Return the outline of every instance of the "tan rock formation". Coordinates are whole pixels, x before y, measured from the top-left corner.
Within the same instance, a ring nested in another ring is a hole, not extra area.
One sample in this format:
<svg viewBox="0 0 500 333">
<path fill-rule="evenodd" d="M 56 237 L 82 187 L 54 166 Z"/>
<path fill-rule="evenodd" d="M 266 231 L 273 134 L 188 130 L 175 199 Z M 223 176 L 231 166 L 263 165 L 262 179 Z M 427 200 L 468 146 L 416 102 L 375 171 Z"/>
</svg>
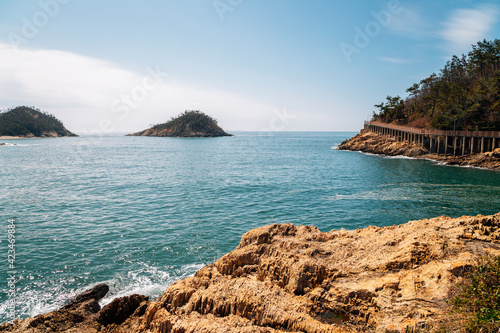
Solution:
<svg viewBox="0 0 500 333">
<path fill-rule="evenodd" d="M 434 154 L 429 154 L 428 150 L 415 143 L 401 142 L 396 139 L 368 131 L 362 130 L 361 133 L 341 143 L 338 148 L 340 150 L 360 151 L 362 152 L 390 156 L 404 156 L 432 160 L 451 165 L 465 166 L 469 166 L 494 170 L 500 170 L 500 147 L 493 152 L 489 152 L 480 154 L 471 154 L 460 156 L 446 156 Z"/>
<path fill-rule="evenodd" d="M 314 227 L 277 224 L 251 230 L 243 236 L 237 249 L 198 271 L 195 275 L 172 284 L 157 301 L 146 302 L 142 299 L 125 299 L 108 306 L 106 315 L 102 315 L 103 309 L 84 318 L 73 318 L 76 314 L 67 310 L 61 310 L 0 327 L 1 332 L 48 332 L 42 329 L 51 325 L 34 325 L 29 323 L 51 320 L 77 320 L 71 327 L 60 325 L 65 330 L 52 330 L 56 332 L 184 332 L 406 332 L 414 328 L 422 328 L 445 317 L 445 301 L 468 267 L 475 264 L 480 256 L 500 254 L 500 213 L 492 216 L 484 216 L 452 218 L 444 217 L 409 222 L 403 225 L 386 227 L 370 227 L 349 231 L 341 229 L 323 233 Z M 126 316 L 112 315 L 119 307 L 129 309 Z"/>
</svg>

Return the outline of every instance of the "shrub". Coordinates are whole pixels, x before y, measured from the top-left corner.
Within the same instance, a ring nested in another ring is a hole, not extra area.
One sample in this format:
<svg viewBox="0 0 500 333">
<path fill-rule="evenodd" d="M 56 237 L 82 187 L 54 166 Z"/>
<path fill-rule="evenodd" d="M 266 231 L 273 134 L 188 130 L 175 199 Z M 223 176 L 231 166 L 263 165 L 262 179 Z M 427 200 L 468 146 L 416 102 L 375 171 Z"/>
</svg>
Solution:
<svg viewBox="0 0 500 333">
<path fill-rule="evenodd" d="M 492 258 L 484 259 L 468 273 L 463 283 L 458 286 L 457 293 L 448 303 L 450 307 L 450 315 L 447 322 L 437 331 L 442 332 L 482 332 L 484 333 L 500 331 L 500 256 Z"/>
</svg>

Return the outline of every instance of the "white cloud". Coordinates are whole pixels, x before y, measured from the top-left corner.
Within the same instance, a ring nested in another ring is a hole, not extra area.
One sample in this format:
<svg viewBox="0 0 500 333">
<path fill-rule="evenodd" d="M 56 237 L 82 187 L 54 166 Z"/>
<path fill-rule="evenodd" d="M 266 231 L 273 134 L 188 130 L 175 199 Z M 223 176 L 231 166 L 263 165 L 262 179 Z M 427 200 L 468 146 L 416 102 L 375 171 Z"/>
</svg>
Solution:
<svg viewBox="0 0 500 333">
<path fill-rule="evenodd" d="M 441 33 L 441 37 L 449 43 L 448 48 L 453 52 L 463 52 L 469 49 L 471 45 L 485 38 L 487 33 L 489 32 L 498 18 L 497 17 L 499 13 L 498 7 L 493 5 L 486 5 L 473 9 L 458 9 L 452 12 L 447 22 L 444 23 L 444 29 Z"/>
<path fill-rule="evenodd" d="M 401 13 L 393 15 L 390 23 L 389 27 L 394 33 L 416 39 L 420 39 L 429 36 L 429 29 L 431 29 L 431 25 L 426 20 L 424 17 L 426 16 L 422 13 L 423 9 L 412 4 L 406 3 L 402 8 Z"/>
<path fill-rule="evenodd" d="M 380 57 L 379 59 L 383 61 L 398 64 L 408 64 L 412 62 L 406 59 L 403 59 L 387 57 Z"/>
<path fill-rule="evenodd" d="M 85 132 L 99 129 L 100 122 L 107 122 L 106 128 L 112 127 L 113 131 L 135 131 L 143 129 L 152 123 L 163 122 L 187 109 L 199 109 L 215 117 L 224 128 L 235 130 L 250 130 L 268 127 L 271 120 L 275 115 L 273 106 L 242 96 L 228 92 L 194 86 L 177 81 L 173 77 L 162 77 L 159 85 L 149 74 L 146 65 L 143 73 L 134 73 L 109 62 L 72 53 L 54 50 L 17 49 L 7 44 L 0 44 L 0 99 L 2 108 L 20 105 L 33 105 L 56 116 L 63 121 L 68 129 L 77 132 Z M 123 97 L 134 94 L 134 98 L 125 105 Z M 151 64 L 149 71 L 159 70 L 157 65 Z M 160 70 L 168 71 L 165 67 Z"/>
</svg>

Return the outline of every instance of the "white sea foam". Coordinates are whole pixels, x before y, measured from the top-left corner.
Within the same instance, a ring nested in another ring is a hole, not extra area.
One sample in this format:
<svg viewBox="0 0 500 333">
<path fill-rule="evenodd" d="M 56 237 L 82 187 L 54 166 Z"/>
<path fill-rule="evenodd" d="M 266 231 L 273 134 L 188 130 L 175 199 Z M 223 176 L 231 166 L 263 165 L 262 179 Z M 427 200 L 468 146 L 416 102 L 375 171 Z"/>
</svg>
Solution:
<svg viewBox="0 0 500 333">
<path fill-rule="evenodd" d="M 347 195 L 337 194 L 328 198 L 333 201 L 342 200 L 365 200 L 386 201 L 408 201 L 413 199 L 408 196 L 402 195 L 402 193 L 395 191 L 392 193 L 384 191 L 369 191 L 367 192 L 358 193 Z"/>
<path fill-rule="evenodd" d="M 60 308 L 76 295 L 74 292 L 65 290 L 63 286 L 66 282 L 62 281 L 58 281 L 49 285 L 45 285 L 41 288 L 34 288 L 18 290 L 14 299 L 16 303 L 16 309 L 15 313 L 18 318 L 31 317 L 56 310 Z M 8 301 L 0 302 L 0 314 L 7 314 Z M 2 315 L 2 320 L 12 320 L 15 318 L 4 318 Z M 55 299 L 53 295 L 57 295 Z"/>
<path fill-rule="evenodd" d="M 401 155 L 397 155 L 393 156 L 389 155 L 379 154 L 372 153 L 360 151 L 354 151 L 356 152 L 364 154 L 364 155 L 373 156 L 391 159 L 404 159 L 417 160 L 421 158 L 407 156 Z"/>
<path fill-rule="evenodd" d="M 205 265 L 200 263 L 183 265 L 179 270 L 162 269 L 143 263 L 139 263 L 140 267 L 127 273 L 126 276 L 117 276 L 116 278 L 106 281 L 102 281 L 110 286 L 110 290 L 106 296 L 100 301 L 100 305 L 104 306 L 108 304 L 116 298 L 137 294 L 148 296 L 152 299 L 159 297 L 166 289 L 171 284 L 177 280 L 191 276 Z M 16 315 L 20 317 L 33 317 L 37 315 L 57 310 L 66 304 L 77 295 L 89 289 L 97 283 L 77 289 L 68 290 L 63 286 L 72 281 L 59 281 L 55 283 L 25 290 L 19 290 L 16 296 Z M 0 313 L 5 314 L 8 312 L 9 301 L 0 302 Z M 12 320 L 15 318 L 6 318 L 2 315 L 1 320 Z"/>
<path fill-rule="evenodd" d="M 194 273 L 206 265 L 202 264 L 191 264 L 185 265 L 178 271 L 163 270 L 156 267 L 151 266 L 146 263 L 139 263 L 143 267 L 129 272 L 126 278 L 118 277 L 109 281 L 103 281 L 110 286 L 110 292 L 100 301 L 100 305 L 104 306 L 110 303 L 116 298 L 137 294 L 148 296 L 154 299 L 160 296 L 169 285 L 180 279 L 194 275 Z"/>
<path fill-rule="evenodd" d="M 418 159 L 418 158 L 407 156 L 402 155 L 390 156 L 387 155 L 385 156 L 384 157 L 392 159 L 405 159 L 414 160 Z"/>
</svg>

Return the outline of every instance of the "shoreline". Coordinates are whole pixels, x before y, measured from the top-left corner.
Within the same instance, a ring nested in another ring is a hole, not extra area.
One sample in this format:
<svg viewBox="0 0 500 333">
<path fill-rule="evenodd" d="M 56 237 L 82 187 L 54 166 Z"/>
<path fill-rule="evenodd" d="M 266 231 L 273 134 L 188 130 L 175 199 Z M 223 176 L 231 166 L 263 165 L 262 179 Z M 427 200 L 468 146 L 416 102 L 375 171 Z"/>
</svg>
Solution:
<svg viewBox="0 0 500 333">
<path fill-rule="evenodd" d="M 0 140 L 14 140 L 23 139 L 27 139 L 36 138 L 34 137 L 28 137 L 12 136 L 0 136 Z"/>
<path fill-rule="evenodd" d="M 380 134 L 365 130 L 361 130 L 361 132 L 355 136 L 342 142 L 336 149 L 361 152 L 380 156 L 395 157 L 399 156 L 432 161 L 450 166 L 469 167 L 487 170 L 500 171 L 500 147 L 493 152 L 489 152 L 463 155 L 461 156 L 429 154 L 426 149 L 414 143 L 403 142 Z"/>
<path fill-rule="evenodd" d="M 424 155 L 416 157 L 414 157 L 403 155 L 388 155 L 365 152 L 360 150 L 359 151 L 342 149 L 342 150 L 361 153 L 370 156 L 384 157 L 387 158 L 399 159 L 422 160 L 432 162 L 437 165 L 454 167 L 461 168 L 468 168 L 481 170 L 494 171 L 500 171 L 500 170 L 466 164 L 461 165 L 457 164 L 452 164 L 441 161 L 440 159 L 434 158 L 431 156 Z M 433 156 L 438 157 L 434 154 Z"/>
<path fill-rule="evenodd" d="M 15 140 L 34 139 L 43 139 L 58 138 L 77 137 L 79 136 L 75 134 L 75 135 L 58 136 L 54 136 L 50 135 L 37 137 L 35 136 L 0 136 L 0 140 Z"/>
<path fill-rule="evenodd" d="M 156 301 L 138 294 L 117 298 L 102 308 L 98 303 L 110 289 L 107 285 L 99 284 L 79 295 L 59 310 L 0 325 L 0 332 L 82 332 L 108 333 L 139 332 L 305 332 L 350 332 L 369 331 L 402 333 L 431 327 L 447 319 L 446 303 L 457 284 L 463 281 L 468 269 L 476 264 L 481 257 L 500 255 L 500 213 L 488 216 L 439 217 L 408 222 L 397 226 L 378 227 L 372 226 L 354 230 L 341 229 L 324 232 L 313 226 L 296 226 L 290 223 L 269 225 L 250 230 L 242 236 L 239 247 L 196 272 L 194 276 L 178 280 L 169 286 Z"/>
</svg>

